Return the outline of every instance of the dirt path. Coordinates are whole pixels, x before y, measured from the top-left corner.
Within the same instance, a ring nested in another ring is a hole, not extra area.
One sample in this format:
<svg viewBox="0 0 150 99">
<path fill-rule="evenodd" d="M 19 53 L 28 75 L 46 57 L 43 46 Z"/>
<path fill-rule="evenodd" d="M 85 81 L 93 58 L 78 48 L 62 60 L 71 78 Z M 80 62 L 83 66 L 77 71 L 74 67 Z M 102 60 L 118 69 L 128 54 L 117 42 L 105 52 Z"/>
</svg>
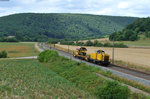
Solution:
<svg viewBox="0 0 150 99">
<path fill-rule="evenodd" d="M 23 57 L 11 58 L 1 58 L 0 60 L 10 60 L 13 59 L 11 60 L 16 59 L 37 59 L 37 56 L 30 56 L 28 57 Z"/>
</svg>

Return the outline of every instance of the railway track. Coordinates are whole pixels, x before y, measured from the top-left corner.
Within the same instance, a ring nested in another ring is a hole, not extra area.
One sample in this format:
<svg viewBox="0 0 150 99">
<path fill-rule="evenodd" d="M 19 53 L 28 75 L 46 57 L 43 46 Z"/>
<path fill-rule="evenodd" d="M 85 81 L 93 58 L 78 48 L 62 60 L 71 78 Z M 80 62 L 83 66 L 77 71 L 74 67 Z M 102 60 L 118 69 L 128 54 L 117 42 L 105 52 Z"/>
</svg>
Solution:
<svg viewBox="0 0 150 99">
<path fill-rule="evenodd" d="M 110 65 L 106 67 L 92 63 L 82 60 L 78 59 L 73 57 L 73 55 L 67 52 L 64 52 L 64 51 L 53 48 L 50 49 L 54 50 L 56 50 L 60 55 L 71 59 L 76 61 L 86 63 L 88 65 L 92 66 L 99 67 L 104 70 L 107 71 L 108 71 L 108 70 L 112 72 L 112 73 L 125 78 L 131 80 L 136 81 L 142 84 L 150 86 L 150 74 L 135 70 L 125 67 L 123 67 L 111 64 Z M 49 49 L 51 48 L 50 47 L 45 44 L 41 44 L 41 46 L 45 49 Z"/>
<path fill-rule="evenodd" d="M 140 71 L 132 69 L 125 67 L 112 64 L 111 64 L 107 67 L 118 71 L 125 73 L 133 75 L 137 77 L 144 78 L 142 79 L 150 80 L 150 74 Z"/>
</svg>

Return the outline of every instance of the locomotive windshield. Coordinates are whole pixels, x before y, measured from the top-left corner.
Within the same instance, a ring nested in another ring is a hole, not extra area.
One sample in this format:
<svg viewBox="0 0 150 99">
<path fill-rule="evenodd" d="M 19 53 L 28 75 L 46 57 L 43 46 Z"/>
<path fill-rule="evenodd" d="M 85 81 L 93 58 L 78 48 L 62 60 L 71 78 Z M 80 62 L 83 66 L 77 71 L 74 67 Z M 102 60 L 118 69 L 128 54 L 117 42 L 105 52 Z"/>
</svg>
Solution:
<svg viewBox="0 0 150 99">
<path fill-rule="evenodd" d="M 106 53 L 102 50 L 98 50 L 96 51 L 98 54 L 102 53 L 100 54 L 104 54 Z"/>
</svg>

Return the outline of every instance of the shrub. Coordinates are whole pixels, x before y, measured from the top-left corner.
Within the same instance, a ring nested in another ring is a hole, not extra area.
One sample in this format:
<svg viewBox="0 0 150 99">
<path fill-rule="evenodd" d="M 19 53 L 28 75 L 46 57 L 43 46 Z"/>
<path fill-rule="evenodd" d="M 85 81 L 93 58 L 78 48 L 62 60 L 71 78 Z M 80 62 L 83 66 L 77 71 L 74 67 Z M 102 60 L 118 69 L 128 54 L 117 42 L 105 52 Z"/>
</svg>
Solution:
<svg viewBox="0 0 150 99">
<path fill-rule="evenodd" d="M 95 46 L 99 47 L 103 47 L 104 45 L 101 43 L 99 43 Z"/>
<path fill-rule="evenodd" d="M 5 51 L 1 51 L 0 54 L 0 58 L 7 58 L 7 52 L 4 50 Z"/>
<path fill-rule="evenodd" d="M 59 55 L 58 54 L 56 51 L 48 50 L 46 50 L 42 52 L 39 54 L 38 60 L 41 62 L 47 62 L 51 60 L 51 61 L 55 61 Z"/>
<path fill-rule="evenodd" d="M 105 42 L 103 46 L 106 47 L 112 47 L 113 45 L 112 44 L 107 42 L 106 44 Z"/>
<path fill-rule="evenodd" d="M 94 40 L 93 45 L 95 46 L 99 43 L 98 40 Z"/>
<path fill-rule="evenodd" d="M 93 46 L 93 41 L 92 43 L 89 39 L 85 44 L 85 46 Z"/>
<path fill-rule="evenodd" d="M 122 43 L 114 43 L 114 47 L 124 48 L 128 48 L 128 46 Z"/>
<path fill-rule="evenodd" d="M 53 44 L 57 44 L 58 42 L 58 40 L 56 39 L 50 38 L 48 41 L 48 43 Z"/>
<path fill-rule="evenodd" d="M 109 81 L 103 86 L 99 87 L 97 91 L 97 95 L 102 99 L 128 99 L 129 96 L 130 98 L 130 91 L 127 86 L 121 86 L 118 82 L 114 81 Z"/>
<path fill-rule="evenodd" d="M 65 45 L 74 45 L 76 44 L 72 41 L 61 41 L 60 44 Z"/>
<path fill-rule="evenodd" d="M 84 42 L 78 42 L 74 45 L 79 46 L 83 46 L 84 44 Z"/>
</svg>

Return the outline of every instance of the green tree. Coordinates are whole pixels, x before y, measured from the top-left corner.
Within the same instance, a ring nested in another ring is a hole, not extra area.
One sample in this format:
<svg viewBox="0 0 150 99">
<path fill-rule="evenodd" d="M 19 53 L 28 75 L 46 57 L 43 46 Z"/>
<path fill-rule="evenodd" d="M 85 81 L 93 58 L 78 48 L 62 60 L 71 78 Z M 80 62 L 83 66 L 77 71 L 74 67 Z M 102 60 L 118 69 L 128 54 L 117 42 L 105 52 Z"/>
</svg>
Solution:
<svg viewBox="0 0 150 99">
<path fill-rule="evenodd" d="M 56 39 L 51 38 L 47 41 L 49 42 L 47 43 L 54 44 L 58 43 L 58 40 Z"/>
<path fill-rule="evenodd" d="M 94 40 L 93 46 L 94 44 L 94 46 L 98 45 L 99 41 L 98 43 L 98 40 Z"/>
<path fill-rule="evenodd" d="M 46 50 L 42 52 L 41 52 L 38 57 L 38 60 L 41 62 L 47 62 L 51 60 L 51 61 L 55 61 L 59 55 L 58 55 L 57 51 L 50 50 Z"/>
<path fill-rule="evenodd" d="M 130 96 L 130 91 L 127 86 L 123 86 L 118 83 L 118 82 L 113 81 L 109 81 L 106 83 L 107 84 L 103 86 L 98 88 L 97 94 L 100 98 L 101 99 L 128 99 Z"/>
<path fill-rule="evenodd" d="M 85 46 L 93 46 L 93 44 L 89 39 L 85 44 Z"/>
<path fill-rule="evenodd" d="M 146 32 L 146 37 L 149 37 L 150 39 L 150 31 Z"/>
<path fill-rule="evenodd" d="M 7 52 L 4 50 L 5 51 L 1 51 L 0 54 L 0 58 L 7 58 Z"/>
</svg>

